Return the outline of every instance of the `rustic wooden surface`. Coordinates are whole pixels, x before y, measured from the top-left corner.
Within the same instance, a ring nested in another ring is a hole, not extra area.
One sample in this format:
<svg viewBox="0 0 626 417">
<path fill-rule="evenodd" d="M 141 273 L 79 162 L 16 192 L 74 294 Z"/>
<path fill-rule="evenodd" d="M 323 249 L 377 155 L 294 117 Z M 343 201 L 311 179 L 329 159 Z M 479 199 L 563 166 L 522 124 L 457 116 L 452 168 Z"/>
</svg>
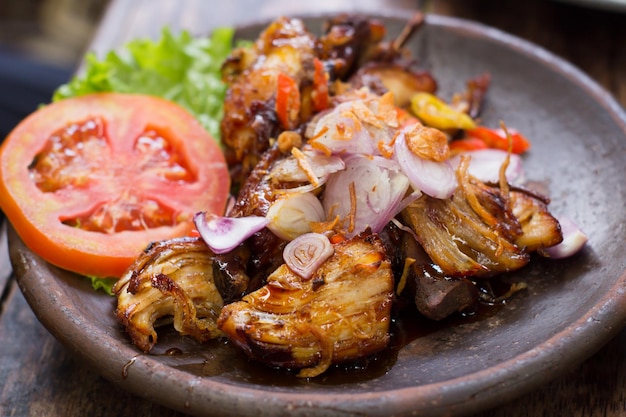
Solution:
<svg viewBox="0 0 626 417">
<path fill-rule="evenodd" d="M 319 10 L 326 11 L 343 10 L 347 7 L 366 11 L 379 10 L 383 7 L 410 9 L 420 7 L 427 12 L 469 18 L 504 30 L 538 44 L 575 64 L 613 94 L 622 105 L 626 107 L 626 14 L 585 8 L 562 2 L 543 0 L 520 1 L 490 0 L 457 1 L 453 0 L 420 1 L 400 0 L 317 0 L 310 2 L 275 0 L 232 0 L 226 1 L 190 0 L 113 0 L 97 32 L 90 49 L 103 52 L 133 37 L 157 36 L 165 23 L 175 30 L 185 28 L 199 34 L 209 26 L 231 24 L 283 14 L 289 14 Z M 0 242 L 0 416 L 61 416 L 65 417 L 100 416 L 180 416 L 180 414 L 132 395 L 111 384 L 77 360 L 42 327 L 26 303 L 13 278 L 7 276 L 6 247 Z M 565 375 L 514 401 L 484 412 L 475 417 L 535 417 L 542 416 L 609 417 L 626 416 L 626 329 L 594 356 Z"/>
</svg>

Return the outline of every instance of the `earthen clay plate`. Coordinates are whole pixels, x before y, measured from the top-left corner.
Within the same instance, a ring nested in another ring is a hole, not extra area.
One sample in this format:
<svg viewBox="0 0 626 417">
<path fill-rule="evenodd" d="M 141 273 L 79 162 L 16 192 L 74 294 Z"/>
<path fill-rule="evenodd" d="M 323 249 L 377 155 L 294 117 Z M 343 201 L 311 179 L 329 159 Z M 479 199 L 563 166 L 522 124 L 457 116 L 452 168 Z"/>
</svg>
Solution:
<svg viewBox="0 0 626 417">
<path fill-rule="evenodd" d="M 626 324 L 625 226 L 626 115 L 613 99 L 579 70 L 542 49 L 501 32 L 469 22 L 429 15 L 425 26 L 409 43 L 425 69 L 431 70 L 439 81 L 443 98 L 463 89 L 465 80 L 488 70 L 494 79 L 482 118 L 485 124 L 496 125 L 501 120 L 532 138 L 533 147 L 524 160 L 528 179 L 543 182 L 550 191 L 552 212 L 572 217 L 590 237 L 587 247 L 575 258 L 557 261 L 537 259 L 513 278 L 527 282 L 529 287 L 496 312 L 471 320 L 456 320 L 433 326 L 423 324 L 395 327 L 393 347 L 362 366 L 334 369 L 318 379 L 306 380 L 252 363 L 221 341 L 202 346 L 167 332 L 160 333 L 160 342 L 154 354 L 142 354 L 132 346 L 113 318 L 114 298 L 93 291 L 84 279 L 51 266 L 29 251 L 11 229 L 9 233 L 11 255 L 21 290 L 40 320 L 59 340 L 116 384 L 150 400 L 198 416 L 302 416 L 306 415 L 445 416 L 464 415 L 500 404 L 539 386 L 589 357 Z M 407 16 L 382 16 L 392 36 L 399 32 Z M 240 31 L 243 37 L 252 38 L 262 26 L 252 25 Z M 320 27 L 321 17 L 306 17 L 312 31 Z M 172 347 L 178 347 L 183 354 L 169 355 Z"/>
</svg>

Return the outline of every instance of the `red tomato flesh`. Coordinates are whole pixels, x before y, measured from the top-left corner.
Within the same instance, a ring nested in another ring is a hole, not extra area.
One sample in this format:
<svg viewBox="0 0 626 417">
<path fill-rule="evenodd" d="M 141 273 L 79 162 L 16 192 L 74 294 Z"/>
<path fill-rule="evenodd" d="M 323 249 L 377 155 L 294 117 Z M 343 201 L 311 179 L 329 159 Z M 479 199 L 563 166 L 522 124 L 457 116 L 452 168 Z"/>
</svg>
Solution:
<svg viewBox="0 0 626 417">
<path fill-rule="evenodd" d="M 0 206 L 21 238 L 28 247 L 47 261 L 62 268 L 86 275 L 105 277 L 120 277 L 144 248 L 152 242 L 186 235 L 194 228 L 193 215 L 200 210 L 223 215 L 230 188 L 230 178 L 224 157 L 217 143 L 187 111 L 172 102 L 151 96 L 110 93 L 100 93 L 61 101 L 43 107 L 28 117 L 11 132 L 0 149 Z"/>
</svg>

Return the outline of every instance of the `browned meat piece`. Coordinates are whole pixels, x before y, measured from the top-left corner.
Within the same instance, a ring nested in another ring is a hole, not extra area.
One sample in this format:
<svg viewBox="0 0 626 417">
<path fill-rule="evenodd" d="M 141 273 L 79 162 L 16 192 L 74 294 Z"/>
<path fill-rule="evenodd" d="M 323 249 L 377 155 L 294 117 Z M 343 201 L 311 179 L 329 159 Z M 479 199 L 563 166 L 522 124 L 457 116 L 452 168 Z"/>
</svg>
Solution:
<svg viewBox="0 0 626 417">
<path fill-rule="evenodd" d="M 403 217 L 415 231 L 419 241 L 433 262 L 440 267 L 445 275 L 456 277 L 485 277 L 518 269 L 528 262 L 530 252 L 556 244 L 563 240 L 558 221 L 547 211 L 547 200 L 543 201 L 539 196 L 523 191 L 510 191 L 508 184 L 504 183 L 499 188 L 488 186 L 467 173 L 467 165 L 470 160 L 464 159 L 457 170 L 459 186 L 451 198 L 442 201 L 424 195 L 403 212 Z"/>
<path fill-rule="evenodd" d="M 379 21 L 359 15 L 343 14 L 329 20 L 325 24 L 323 34 L 316 45 L 316 51 L 319 58 L 326 62 L 332 80 L 338 79 L 345 80 L 349 78 L 360 68 L 370 62 L 392 63 L 405 58 L 406 52 L 403 48 L 405 43 L 422 25 L 424 21 L 423 13 L 417 12 L 410 18 L 400 34 L 389 42 L 384 41 L 387 31 L 386 27 Z"/>
<path fill-rule="evenodd" d="M 225 301 L 229 302 L 238 299 L 245 293 L 259 288 L 265 281 L 265 277 L 282 263 L 281 253 L 284 246 L 284 242 L 267 229 L 263 229 L 252 236 L 244 243 L 229 253 L 216 255 L 214 263 L 214 280 Z M 227 215 L 231 217 L 243 217 L 252 215 L 265 216 L 271 204 L 277 198 L 267 176 L 270 166 L 281 157 L 281 153 L 275 146 L 265 152 L 260 161 L 250 175 L 241 190 L 233 207 Z"/>
<path fill-rule="evenodd" d="M 460 111 L 466 112 L 471 117 L 475 119 L 480 115 L 487 92 L 491 83 L 491 78 L 490 74 L 486 73 L 469 80 L 466 84 L 467 88 L 466 91 L 453 97 L 453 105 Z"/>
<path fill-rule="evenodd" d="M 322 373 L 332 364 L 368 356 L 385 348 L 389 341 L 389 329 L 393 290 L 393 276 L 380 239 L 376 235 L 365 234 L 334 245 L 334 254 L 308 279 L 304 279 L 292 272 L 286 265 L 282 265 L 268 277 L 266 286 L 243 297 L 241 301 L 224 306 L 217 325 L 232 341 L 249 355 L 263 363 L 275 366 L 300 369 L 299 377 L 313 377 Z"/>
<path fill-rule="evenodd" d="M 543 199 L 534 194 L 522 191 L 511 191 L 510 198 L 513 215 L 517 218 L 521 225 L 523 233 L 515 239 L 515 244 L 528 252 L 532 252 L 556 245 L 561 242 L 563 238 L 558 220 L 549 213 L 547 205 L 547 199 Z"/>
<path fill-rule="evenodd" d="M 180 238 L 154 244 L 142 254 L 116 284 L 113 290 L 117 298 L 116 316 L 137 347 L 146 352 L 150 351 L 157 342 L 156 321 L 163 318 L 172 319 L 174 327 L 180 334 L 188 335 L 201 342 L 223 335 L 215 323 L 223 304 L 222 298 L 212 281 L 212 253 L 200 238 Z"/>
<path fill-rule="evenodd" d="M 392 223 L 379 234 L 385 243 L 386 254 L 394 261 L 392 263 L 397 282 L 396 290 L 397 298 L 396 305 L 400 310 L 409 306 L 415 306 L 422 315 L 432 320 L 441 320 L 457 312 L 471 311 L 479 304 L 479 293 L 474 282 L 467 278 L 461 277 L 449 277 L 444 275 L 438 266 L 434 265 L 419 243 L 408 233 L 404 232 Z"/>
<path fill-rule="evenodd" d="M 275 110 L 275 98 L 278 76 L 282 73 L 292 78 L 299 85 L 307 78 L 312 78 L 315 38 L 307 30 L 301 20 L 282 17 L 273 22 L 262 32 L 252 48 L 236 50 L 223 67 L 223 77 L 228 86 L 224 104 L 224 116 L 221 124 L 222 138 L 227 148 L 227 156 L 229 164 L 242 163 L 242 181 L 258 161 L 260 154 L 268 148 L 270 138 L 277 136 L 281 129 Z"/>
<path fill-rule="evenodd" d="M 226 146 L 225 152 L 229 163 L 233 170 L 233 183 L 241 184 L 259 160 L 261 155 L 270 145 L 271 139 L 277 138 L 282 131 L 302 129 L 302 124 L 326 107 L 319 108 L 315 104 L 320 94 L 319 87 L 323 84 L 330 96 L 344 93 L 353 86 L 335 80 L 345 81 L 367 63 L 371 63 L 361 76 L 357 77 L 354 86 L 383 87 L 399 94 L 400 99 L 406 101 L 406 96 L 412 91 L 434 91 L 436 84 L 430 74 L 413 71 L 412 64 L 401 63 L 404 53 L 401 46 L 412 31 L 420 25 L 421 19 L 412 19 L 402 34 L 392 42 L 382 42 L 387 29 L 379 22 L 362 16 L 345 14 L 327 21 L 324 33 L 318 39 L 310 34 L 299 19 L 279 18 L 265 29 L 251 48 L 236 49 L 222 67 L 223 78 L 228 86 L 224 106 L 224 117 L 221 124 L 222 138 Z M 286 76 L 292 80 L 297 90 L 296 97 L 300 100 L 289 108 L 290 122 L 288 126 L 280 122 L 277 101 L 278 79 Z M 321 69 L 315 64 L 321 64 Z"/>
<path fill-rule="evenodd" d="M 410 103 L 410 99 L 415 93 L 422 92 L 434 93 L 437 89 L 437 83 L 430 73 L 416 70 L 412 68 L 413 63 L 396 61 L 398 62 L 372 62 L 362 66 L 350 80 L 350 84 L 354 88 L 365 86 L 381 95 L 390 90 L 394 96 L 396 105 L 400 107 L 408 107 Z"/>
<path fill-rule="evenodd" d="M 325 63 L 330 75 L 331 80 L 339 79 L 345 81 L 362 63 L 375 55 L 379 49 L 379 44 L 385 36 L 386 28 L 379 22 L 360 15 L 341 14 L 325 22 L 322 35 L 316 44 L 316 55 Z"/>
<path fill-rule="evenodd" d="M 450 199 L 444 200 L 423 196 L 404 211 L 403 216 L 415 231 L 421 244 L 436 265 L 441 267 L 445 274 L 453 277 L 488 276 L 521 268 L 529 261 L 529 255 L 497 233 L 493 228 L 483 222 L 464 198 L 461 192 L 457 191 Z"/>
<path fill-rule="evenodd" d="M 434 265 L 416 264 L 413 265 L 412 272 L 415 285 L 415 294 L 414 298 L 415 304 L 419 312 L 426 317 L 433 320 L 441 320 L 457 312 L 461 312 L 474 306 L 479 302 L 478 292 L 474 284 L 468 278 L 452 278 L 444 276 Z"/>
</svg>

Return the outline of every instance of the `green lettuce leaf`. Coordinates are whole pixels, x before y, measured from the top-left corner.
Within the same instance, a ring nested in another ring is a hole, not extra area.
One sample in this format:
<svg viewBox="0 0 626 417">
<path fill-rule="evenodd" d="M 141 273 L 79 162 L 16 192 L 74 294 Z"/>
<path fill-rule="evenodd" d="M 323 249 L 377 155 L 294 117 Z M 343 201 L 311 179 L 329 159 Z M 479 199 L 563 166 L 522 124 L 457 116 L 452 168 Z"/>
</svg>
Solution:
<svg viewBox="0 0 626 417">
<path fill-rule="evenodd" d="M 92 287 L 96 290 L 102 290 L 107 294 L 112 296 L 113 294 L 112 289 L 116 282 L 117 282 L 117 278 L 102 278 L 94 276 L 87 276 L 91 281 Z"/>
<path fill-rule="evenodd" d="M 84 70 L 56 90 L 53 96 L 53 101 L 98 92 L 138 93 L 158 96 L 175 102 L 188 110 L 213 136 L 219 143 L 220 131 L 219 126 L 223 111 L 223 104 L 226 87 L 221 80 L 221 65 L 231 52 L 234 32 L 233 28 L 220 28 L 213 31 L 210 37 L 192 37 L 188 31 L 182 31 L 177 37 L 167 28 L 163 28 L 160 40 L 140 39 L 132 40 L 116 51 L 111 51 L 101 60 L 93 53 L 86 54 Z"/>
</svg>

